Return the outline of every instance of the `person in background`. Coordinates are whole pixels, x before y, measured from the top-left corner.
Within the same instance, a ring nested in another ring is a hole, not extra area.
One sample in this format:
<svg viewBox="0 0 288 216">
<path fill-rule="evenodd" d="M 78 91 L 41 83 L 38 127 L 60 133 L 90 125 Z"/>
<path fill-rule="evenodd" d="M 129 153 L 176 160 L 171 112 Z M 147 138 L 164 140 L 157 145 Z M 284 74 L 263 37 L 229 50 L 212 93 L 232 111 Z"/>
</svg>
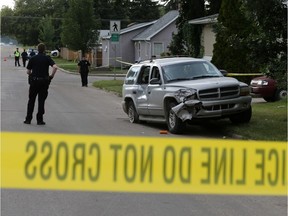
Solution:
<svg viewBox="0 0 288 216">
<path fill-rule="evenodd" d="M 45 54 L 45 48 L 46 50 L 45 44 L 41 43 L 38 46 L 38 51 L 39 53 L 29 60 L 27 67 L 28 80 L 30 85 L 29 90 L 29 98 L 27 106 L 27 114 L 25 119 L 24 124 L 30 124 L 33 117 L 33 114 L 36 97 L 38 96 L 38 112 L 36 116 L 37 121 L 37 125 L 43 125 L 47 124 L 43 120 L 43 116 L 45 112 L 45 108 L 44 107 L 46 99 L 48 95 L 48 90 L 50 83 L 54 76 L 58 68 L 54 61 L 50 57 Z M 49 74 L 49 66 L 53 67 L 51 76 Z"/>
<path fill-rule="evenodd" d="M 23 65 L 23 67 L 26 67 L 26 62 L 28 58 L 28 54 L 25 49 L 24 49 L 22 53 L 21 54 Z"/>
<path fill-rule="evenodd" d="M 83 56 L 81 61 L 78 64 L 78 70 L 81 76 L 82 87 L 87 87 L 88 83 L 88 76 L 90 64 L 88 60 L 87 60 L 85 56 Z"/>
<path fill-rule="evenodd" d="M 30 53 L 30 58 L 36 55 L 36 52 L 35 54 L 34 49 L 32 49 Z"/>
<path fill-rule="evenodd" d="M 19 61 L 20 55 L 19 49 L 17 47 L 16 50 L 14 53 L 15 62 L 15 66 L 18 66 L 16 65 L 21 66 Z"/>
</svg>

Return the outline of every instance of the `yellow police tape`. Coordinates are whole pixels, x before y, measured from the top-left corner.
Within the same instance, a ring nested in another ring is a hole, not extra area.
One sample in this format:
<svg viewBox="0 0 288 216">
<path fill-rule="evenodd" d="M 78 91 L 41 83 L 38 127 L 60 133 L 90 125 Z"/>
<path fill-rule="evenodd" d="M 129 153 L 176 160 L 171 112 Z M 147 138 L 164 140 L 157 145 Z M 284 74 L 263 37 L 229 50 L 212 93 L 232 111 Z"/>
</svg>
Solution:
<svg viewBox="0 0 288 216">
<path fill-rule="evenodd" d="M 2 178 L 1 188 L 26 189 L 62 190 L 93 191 L 167 193 L 206 194 L 270 195 L 287 195 L 287 144 L 283 142 L 249 141 L 205 139 L 139 137 L 84 135 L 51 134 L 33 133 L 18 133 L 2 132 L 1 152 L 2 160 L 1 170 Z"/>
<path fill-rule="evenodd" d="M 227 76 L 261 76 L 264 74 L 258 73 L 228 73 Z"/>
</svg>

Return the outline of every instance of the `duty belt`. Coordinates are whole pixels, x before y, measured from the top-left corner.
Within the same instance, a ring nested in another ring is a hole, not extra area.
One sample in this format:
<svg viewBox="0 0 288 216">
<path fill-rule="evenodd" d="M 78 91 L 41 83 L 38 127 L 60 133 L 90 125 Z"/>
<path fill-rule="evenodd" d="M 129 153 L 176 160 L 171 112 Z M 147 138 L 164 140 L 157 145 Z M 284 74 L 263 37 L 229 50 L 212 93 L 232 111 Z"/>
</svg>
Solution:
<svg viewBox="0 0 288 216">
<path fill-rule="evenodd" d="M 49 80 L 49 77 L 32 77 L 32 80 L 40 80 L 38 81 L 43 80 Z"/>
</svg>

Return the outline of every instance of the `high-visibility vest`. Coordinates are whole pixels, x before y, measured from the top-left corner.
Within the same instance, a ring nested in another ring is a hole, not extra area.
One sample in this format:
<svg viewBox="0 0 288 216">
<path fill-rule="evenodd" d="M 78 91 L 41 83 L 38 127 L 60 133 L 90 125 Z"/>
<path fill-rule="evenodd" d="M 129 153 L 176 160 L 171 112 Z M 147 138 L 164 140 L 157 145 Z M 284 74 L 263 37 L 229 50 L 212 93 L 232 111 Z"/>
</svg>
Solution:
<svg viewBox="0 0 288 216">
<path fill-rule="evenodd" d="M 15 57 L 20 57 L 20 52 L 16 51 L 15 52 Z"/>
</svg>

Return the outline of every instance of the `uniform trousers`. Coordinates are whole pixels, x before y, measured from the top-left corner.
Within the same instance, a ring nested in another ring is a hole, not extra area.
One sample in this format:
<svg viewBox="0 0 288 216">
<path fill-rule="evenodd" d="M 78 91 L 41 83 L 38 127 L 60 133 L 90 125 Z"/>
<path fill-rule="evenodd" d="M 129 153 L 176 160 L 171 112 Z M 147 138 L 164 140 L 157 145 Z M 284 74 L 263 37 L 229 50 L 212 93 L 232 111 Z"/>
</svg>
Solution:
<svg viewBox="0 0 288 216">
<path fill-rule="evenodd" d="M 15 66 L 20 66 L 19 57 L 15 57 Z"/>
<path fill-rule="evenodd" d="M 88 72 L 80 72 L 81 78 L 82 86 L 87 86 L 88 84 Z"/>
<path fill-rule="evenodd" d="M 27 113 L 26 120 L 31 121 L 33 117 L 33 113 L 35 104 L 35 101 L 38 94 L 38 112 L 36 118 L 38 123 L 43 121 L 43 116 L 45 112 L 45 101 L 48 95 L 48 91 L 49 85 L 50 84 L 48 79 L 44 79 L 42 80 L 34 80 L 30 81 L 29 96 L 29 98 L 27 108 Z"/>
</svg>

